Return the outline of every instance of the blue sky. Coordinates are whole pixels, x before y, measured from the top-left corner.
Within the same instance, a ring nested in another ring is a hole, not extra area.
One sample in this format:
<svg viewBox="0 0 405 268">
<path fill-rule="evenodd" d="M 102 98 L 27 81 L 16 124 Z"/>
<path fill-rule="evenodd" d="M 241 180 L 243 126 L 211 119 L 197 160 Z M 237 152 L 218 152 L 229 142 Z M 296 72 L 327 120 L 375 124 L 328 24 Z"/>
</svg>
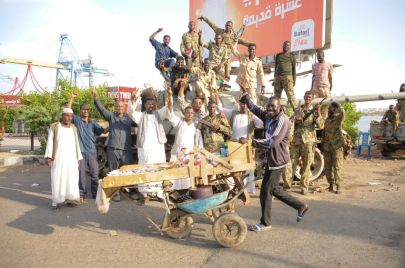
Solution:
<svg viewBox="0 0 405 268">
<path fill-rule="evenodd" d="M 159 27 L 164 27 L 164 32 L 156 37 L 159 41 L 166 32 L 172 36 L 172 47 L 178 51 L 181 34 L 187 31 L 188 13 L 188 0 L 162 1 L 140 1 L 54 0 L 0 0 L 0 58 L 12 57 L 30 59 L 47 62 L 56 62 L 59 48 L 59 34 L 68 33 L 73 44 L 80 57 L 85 58 L 90 52 L 97 67 L 106 67 L 116 75 L 112 78 L 96 77 L 96 83 L 107 81 L 110 85 L 135 86 L 142 87 L 145 82 L 159 88 L 163 81 L 153 65 L 154 51 L 148 41 L 148 36 Z M 397 91 L 400 84 L 405 82 L 405 55 L 404 51 L 405 37 L 403 33 L 405 1 L 397 0 L 375 1 L 358 0 L 354 1 L 344 0 L 334 0 L 332 48 L 325 53 L 328 61 L 344 65 L 336 69 L 334 75 L 335 84 L 333 94 L 364 94 Z M 34 67 L 34 72 L 41 84 L 49 88 L 54 85 L 55 70 Z M 16 65 L 0 65 L 0 74 L 22 78 L 27 67 Z M 296 94 L 299 99 L 310 86 L 310 76 L 298 79 L 296 90 Z M 13 83 L 3 79 L 0 83 L 0 92 L 8 91 Z M 388 105 L 388 102 L 358 103 L 359 107 Z M 303 70 L 310 68 L 310 62 L 301 66 Z M 32 86 L 28 84 L 26 90 L 30 90 Z M 272 88 L 268 83 L 267 87 L 270 92 Z"/>
</svg>

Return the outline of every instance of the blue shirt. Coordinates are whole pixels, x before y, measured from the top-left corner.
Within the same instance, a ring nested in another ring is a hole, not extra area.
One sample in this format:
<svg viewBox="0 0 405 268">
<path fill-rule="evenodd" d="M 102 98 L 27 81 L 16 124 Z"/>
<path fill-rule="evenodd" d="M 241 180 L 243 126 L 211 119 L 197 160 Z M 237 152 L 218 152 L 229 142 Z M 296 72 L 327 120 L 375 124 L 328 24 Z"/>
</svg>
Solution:
<svg viewBox="0 0 405 268">
<path fill-rule="evenodd" d="M 159 42 L 153 38 L 154 39 L 149 39 L 152 45 L 155 49 L 155 65 L 159 70 L 159 63 L 160 59 L 166 60 L 170 58 L 175 58 L 177 54 L 175 51 L 168 46 L 164 45 L 164 44 Z"/>
<path fill-rule="evenodd" d="M 78 138 L 81 151 L 81 152 L 86 153 L 95 153 L 97 152 L 95 144 L 96 142 L 96 137 L 94 136 L 102 134 L 104 130 L 98 123 L 93 120 L 89 119 L 87 123 L 79 116 L 75 115 L 73 115 L 73 122 L 77 129 L 78 133 Z"/>
<path fill-rule="evenodd" d="M 98 99 L 94 101 L 95 105 L 98 110 L 102 115 L 109 123 L 109 133 L 107 141 L 107 147 L 122 150 L 132 150 L 132 144 L 131 127 L 135 125 L 131 118 L 127 115 L 120 117 L 115 114 L 115 113 L 108 111 L 101 103 Z"/>
</svg>

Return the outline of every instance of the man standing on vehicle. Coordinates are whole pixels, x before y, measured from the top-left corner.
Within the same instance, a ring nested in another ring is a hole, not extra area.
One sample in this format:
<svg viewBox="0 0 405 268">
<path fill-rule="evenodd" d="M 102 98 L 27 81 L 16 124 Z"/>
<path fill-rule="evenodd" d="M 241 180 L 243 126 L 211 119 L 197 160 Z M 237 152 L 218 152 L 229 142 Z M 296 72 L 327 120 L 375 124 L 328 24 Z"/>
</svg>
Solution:
<svg viewBox="0 0 405 268">
<path fill-rule="evenodd" d="M 325 121 L 323 133 L 323 140 L 322 138 L 324 152 L 325 170 L 327 181 L 328 179 L 329 186 L 328 190 L 333 193 L 334 189 L 334 185 L 336 185 L 336 193 L 340 194 L 342 190 L 342 184 L 341 175 L 343 163 L 344 155 L 344 147 L 345 143 L 342 126 L 344 118 L 344 111 L 341 107 L 337 102 L 332 102 L 328 108 L 328 116 Z"/>
<path fill-rule="evenodd" d="M 285 90 L 288 100 L 294 111 L 298 107 L 298 103 L 295 97 L 294 92 L 294 88 L 296 81 L 296 67 L 295 69 L 296 61 L 295 57 L 290 51 L 290 41 L 285 41 L 283 44 L 283 52 L 276 55 L 275 60 L 274 88 L 274 96 L 280 98 L 282 94 L 283 89 Z"/>
<path fill-rule="evenodd" d="M 325 61 L 324 56 L 324 50 L 317 50 L 317 57 L 318 63 L 313 64 L 312 69 L 312 84 L 311 89 L 316 98 L 321 98 L 330 97 L 330 92 L 332 89 L 332 83 L 333 65 L 330 63 Z"/>
<path fill-rule="evenodd" d="M 318 63 L 313 64 L 312 69 L 312 84 L 311 89 L 313 93 L 316 98 L 326 98 L 330 97 L 330 93 L 332 89 L 333 81 L 332 77 L 333 71 L 333 65 L 330 63 L 325 61 L 324 56 L 324 50 L 317 50 L 317 57 Z M 326 118 L 327 116 L 327 105 L 321 105 L 321 112 L 323 117 Z"/>
<path fill-rule="evenodd" d="M 100 135 L 109 130 L 103 128 L 95 121 L 90 118 L 90 108 L 88 104 L 84 103 L 80 105 L 81 116 L 73 115 L 72 123 L 76 126 L 78 134 L 78 139 L 83 159 L 79 168 L 79 187 L 81 200 L 86 199 L 87 191 L 87 175 L 89 175 L 91 182 L 91 189 L 92 198 L 95 199 L 97 194 L 98 184 L 99 179 L 98 174 L 99 173 L 98 164 L 96 144 L 96 136 Z M 78 95 L 76 93 L 72 93 L 70 100 L 68 101 L 67 108 L 71 108 L 74 100 Z"/>
<path fill-rule="evenodd" d="M 288 116 L 282 112 L 279 98 L 275 97 L 270 98 L 268 102 L 265 110 L 257 106 L 253 103 L 248 93 L 241 97 L 241 101 L 247 104 L 250 111 L 264 122 L 265 130 L 265 137 L 262 139 L 253 139 L 252 144 L 255 147 L 264 148 L 267 162 L 260 193 L 260 199 L 262 215 L 259 224 L 249 226 L 249 230 L 258 232 L 267 230 L 271 228 L 271 215 L 272 199 L 273 195 L 286 204 L 294 208 L 298 211 L 297 221 L 301 221 L 308 210 L 309 206 L 298 200 L 287 193 L 283 189 L 279 184 L 280 179 L 289 160 L 288 145 L 288 138 L 290 125 Z"/>
<path fill-rule="evenodd" d="M 210 42 L 211 43 L 203 43 L 203 47 L 207 48 L 209 51 L 209 53 L 210 69 L 214 70 L 217 76 L 222 78 L 227 79 L 224 70 L 225 65 L 228 60 L 230 56 L 230 54 L 229 54 L 226 46 L 223 42 L 222 35 L 218 33 L 216 35 L 215 33 L 214 43 Z"/>
<path fill-rule="evenodd" d="M 189 31 L 183 34 L 182 37 L 180 46 L 180 50 L 182 55 L 185 59 L 187 68 L 191 68 L 193 61 L 195 62 L 197 67 L 201 67 L 201 63 L 202 49 L 200 49 L 199 40 L 199 35 L 196 30 L 196 25 L 194 21 L 190 21 L 188 25 Z"/>
<path fill-rule="evenodd" d="M 256 93 L 258 80 L 260 82 L 261 88 L 260 93 L 264 94 L 265 89 L 264 74 L 261 59 L 256 57 L 256 44 L 249 44 L 248 49 L 248 55 L 243 55 L 238 52 L 235 45 L 234 54 L 239 59 L 240 63 L 240 69 L 237 77 L 236 82 L 240 86 L 242 91 L 247 91 L 252 98 L 253 102 L 256 103 L 257 101 Z"/>
<path fill-rule="evenodd" d="M 294 111 L 294 131 L 291 149 L 292 159 L 292 170 L 294 174 L 299 163 L 301 163 L 301 167 L 300 172 L 301 176 L 301 180 L 300 184 L 301 188 L 301 194 L 306 195 L 308 191 L 310 172 L 310 168 L 314 158 L 314 149 L 316 138 L 316 134 L 315 127 L 322 128 L 323 126 L 323 119 L 320 113 L 320 107 L 318 104 L 315 109 L 311 104 L 313 96 L 311 91 L 306 91 L 304 97 L 304 104 Z M 293 173 L 290 179 L 293 180 L 294 175 Z"/>
<path fill-rule="evenodd" d="M 220 28 L 213 22 L 206 17 L 201 15 L 198 19 L 203 21 L 207 23 L 212 29 L 215 33 L 217 33 L 221 34 L 223 42 L 226 45 L 228 54 L 231 55 L 235 43 L 243 45 L 247 47 L 251 43 L 241 38 L 238 38 L 233 31 L 233 22 L 228 20 L 225 24 L 225 28 L 224 29 Z M 229 58 L 226 63 L 225 68 L 225 78 L 229 80 L 230 76 L 231 68 L 231 58 Z"/>
</svg>

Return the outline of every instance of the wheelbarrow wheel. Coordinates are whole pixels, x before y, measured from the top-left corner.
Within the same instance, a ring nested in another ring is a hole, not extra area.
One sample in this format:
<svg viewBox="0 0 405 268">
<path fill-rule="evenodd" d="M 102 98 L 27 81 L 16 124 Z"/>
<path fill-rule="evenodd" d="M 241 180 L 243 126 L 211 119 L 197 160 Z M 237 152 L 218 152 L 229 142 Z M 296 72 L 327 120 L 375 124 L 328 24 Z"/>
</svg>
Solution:
<svg viewBox="0 0 405 268">
<path fill-rule="evenodd" d="M 239 246 L 245 240 L 247 233 L 247 226 L 245 221 L 241 217 L 234 213 L 224 213 L 219 217 L 215 220 L 213 227 L 213 235 L 216 241 L 221 245 L 228 248 Z"/>
<path fill-rule="evenodd" d="M 175 239 L 181 239 L 187 237 L 191 234 L 193 222 L 193 218 L 187 213 L 179 209 L 171 209 L 170 214 L 167 215 L 168 219 L 168 225 L 165 231 L 168 236 Z"/>
</svg>

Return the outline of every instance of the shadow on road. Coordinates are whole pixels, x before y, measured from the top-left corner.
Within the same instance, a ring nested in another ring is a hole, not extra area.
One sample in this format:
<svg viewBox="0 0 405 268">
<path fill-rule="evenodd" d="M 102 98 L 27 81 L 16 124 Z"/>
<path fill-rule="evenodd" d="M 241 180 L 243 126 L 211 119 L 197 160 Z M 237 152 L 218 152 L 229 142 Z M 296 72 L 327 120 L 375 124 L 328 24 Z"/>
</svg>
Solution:
<svg viewBox="0 0 405 268">
<path fill-rule="evenodd" d="M 190 238 L 182 240 L 174 240 L 164 236 L 154 229 L 146 217 L 150 217 L 154 221 L 160 225 L 164 214 L 164 208 L 146 205 L 141 207 L 134 202 L 127 200 L 117 203 L 111 203 L 109 214 L 103 215 L 98 213 L 92 199 L 85 204 L 77 208 L 63 207 L 55 211 L 50 209 L 50 186 L 49 173 L 44 172 L 33 177 L 28 174 L 11 178 L 12 173 L 0 174 L 0 198 L 22 203 L 34 208 L 25 212 L 6 225 L 33 234 L 45 235 L 52 234 L 56 227 L 62 227 L 75 228 L 92 232 L 107 234 L 111 230 L 136 234 L 142 236 L 150 236 L 190 247 L 214 249 L 213 256 L 217 250 L 223 251 L 212 237 L 212 225 L 209 220 L 201 216 L 195 216 L 195 227 Z M 311 233 L 338 236 L 367 241 L 369 243 L 386 246 L 398 250 L 405 250 L 405 214 L 386 209 L 368 208 L 354 204 L 340 203 L 318 200 L 310 200 L 311 209 L 300 224 L 295 221 L 296 212 L 292 209 L 278 201 L 274 201 L 273 218 L 273 232 L 286 228 L 305 230 Z M 232 251 L 239 254 L 263 259 L 268 259 L 284 265 L 299 266 L 301 263 L 294 263 L 279 257 L 253 252 L 243 246 Z M 257 200 L 253 205 L 241 208 L 237 211 L 250 224 L 256 223 L 259 218 L 260 211 Z M 272 233 L 256 234 L 249 233 L 245 243 L 265 243 L 272 239 Z M 5 206 L 13 206 L 15 202 L 8 202 Z M 39 183 L 39 187 L 32 187 L 32 183 Z M 22 210 L 27 210 L 24 206 Z"/>
</svg>

